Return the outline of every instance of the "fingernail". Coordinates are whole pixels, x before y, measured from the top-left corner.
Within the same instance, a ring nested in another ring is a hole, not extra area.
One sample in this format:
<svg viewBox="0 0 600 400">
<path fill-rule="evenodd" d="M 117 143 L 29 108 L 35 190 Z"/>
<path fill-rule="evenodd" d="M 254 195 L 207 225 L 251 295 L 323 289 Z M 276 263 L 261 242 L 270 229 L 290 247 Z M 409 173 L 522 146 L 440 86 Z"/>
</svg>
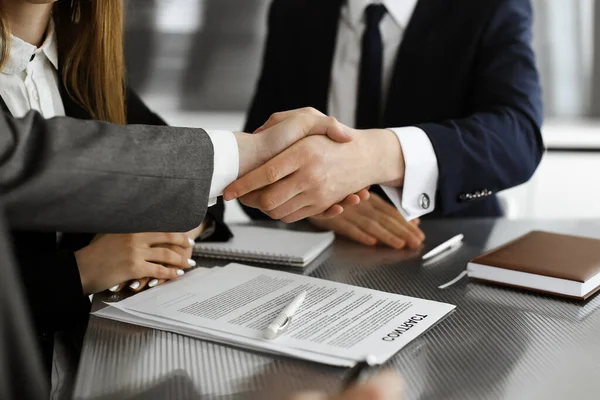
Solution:
<svg viewBox="0 0 600 400">
<path fill-rule="evenodd" d="M 140 283 L 139 281 L 135 281 L 133 282 L 129 285 L 130 289 L 135 290 L 139 288 L 140 287 Z"/>
<path fill-rule="evenodd" d="M 415 248 L 419 247 L 422 243 L 421 241 L 411 241 L 410 246 L 410 247 Z"/>
<path fill-rule="evenodd" d="M 399 249 L 405 247 L 406 243 L 404 241 L 400 240 L 395 240 L 394 242 L 394 246 Z"/>
<path fill-rule="evenodd" d="M 192 247 L 196 244 L 195 241 L 188 237 L 188 242 L 191 247 Z"/>
<path fill-rule="evenodd" d="M 118 288 L 119 290 L 120 284 L 118 284 L 114 286 L 110 288 L 109 287 L 109 291 L 113 292 L 117 292 Z"/>
<path fill-rule="evenodd" d="M 177 269 L 176 272 L 177 276 L 182 276 L 186 273 L 183 270 L 179 269 Z"/>
<path fill-rule="evenodd" d="M 192 267 L 196 266 L 196 261 L 192 259 L 188 259 L 187 262 L 190 267 Z"/>
<path fill-rule="evenodd" d="M 158 279 L 152 279 L 148 284 L 148 286 L 152 288 L 153 287 L 157 285 L 158 283 Z"/>
<path fill-rule="evenodd" d="M 237 198 L 238 196 L 236 192 L 228 192 L 223 195 L 225 201 L 230 201 Z"/>
</svg>

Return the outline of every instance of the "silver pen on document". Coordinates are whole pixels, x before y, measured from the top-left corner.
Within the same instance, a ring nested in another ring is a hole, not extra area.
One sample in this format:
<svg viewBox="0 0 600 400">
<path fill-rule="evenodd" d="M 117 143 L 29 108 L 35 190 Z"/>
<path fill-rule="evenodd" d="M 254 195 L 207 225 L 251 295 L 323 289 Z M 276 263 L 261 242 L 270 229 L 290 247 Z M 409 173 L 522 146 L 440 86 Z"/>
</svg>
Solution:
<svg viewBox="0 0 600 400">
<path fill-rule="evenodd" d="M 263 332 L 263 337 L 270 340 L 276 338 L 285 332 L 289 327 L 292 321 L 292 318 L 302 304 L 307 294 L 307 291 L 302 291 L 282 310 Z"/>
<path fill-rule="evenodd" d="M 461 244 L 464 238 L 464 234 L 459 234 L 444 242 L 427 253 L 423 255 L 422 260 L 424 261 L 434 257 Z"/>
</svg>

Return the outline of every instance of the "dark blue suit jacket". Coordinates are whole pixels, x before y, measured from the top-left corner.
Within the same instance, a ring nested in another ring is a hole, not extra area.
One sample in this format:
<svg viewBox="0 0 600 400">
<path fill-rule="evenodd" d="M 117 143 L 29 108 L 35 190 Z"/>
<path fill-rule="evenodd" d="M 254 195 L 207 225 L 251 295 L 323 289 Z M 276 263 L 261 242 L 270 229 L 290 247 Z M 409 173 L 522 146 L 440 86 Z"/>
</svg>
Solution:
<svg viewBox="0 0 600 400">
<path fill-rule="evenodd" d="M 439 174 L 436 208 L 428 217 L 474 217 L 497 216 L 501 213 L 494 193 L 526 182 L 533 175 L 544 151 L 540 130 L 542 122 L 542 105 L 540 85 L 531 43 L 532 15 L 530 0 L 419 0 L 398 52 L 381 128 L 390 127 L 417 126 L 425 131 L 432 143 L 438 160 Z M 273 0 L 269 16 L 269 30 L 261 75 L 247 120 L 246 131 L 252 131 L 266 121 L 273 112 L 310 106 L 326 113 L 331 70 L 342 0 Z M 248 213 L 255 217 L 261 216 L 255 210 Z"/>
</svg>

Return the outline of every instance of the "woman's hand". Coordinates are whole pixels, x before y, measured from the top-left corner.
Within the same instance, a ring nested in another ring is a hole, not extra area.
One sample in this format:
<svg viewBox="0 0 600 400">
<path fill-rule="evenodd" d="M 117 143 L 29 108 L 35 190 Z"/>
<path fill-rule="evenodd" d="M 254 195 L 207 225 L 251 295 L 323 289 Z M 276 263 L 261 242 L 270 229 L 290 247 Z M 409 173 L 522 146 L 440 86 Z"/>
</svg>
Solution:
<svg viewBox="0 0 600 400">
<path fill-rule="evenodd" d="M 143 278 L 141 279 L 137 279 L 129 283 L 129 289 L 135 292 L 138 292 L 147 286 L 152 287 L 164 284 L 166 279 L 150 278 Z M 197 264 L 192 259 L 192 254 L 194 250 L 194 243 L 190 242 L 191 246 L 188 248 L 184 248 L 174 245 L 166 244 L 156 246 L 159 247 L 163 247 L 174 251 L 191 260 L 190 264 L 193 263 L 192 267 Z M 187 234 L 192 241 L 199 237 L 206 227 L 206 218 L 198 227 L 191 230 Z M 117 292 L 122 289 L 124 285 L 120 285 L 110 289 L 113 292 Z"/>
<path fill-rule="evenodd" d="M 83 289 L 86 294 L 96 293 L 124 282 L 150 277 L 157 279 L 173 279 L 184 274 L 184 270 L 192 267 L 196 263 L 190 258 L 193 242 L 186 233 L 140 233 L 136 234 L 109 234 L 98 236 L 91 244 L 75 253 L 79 269 Z"/>
<path fill-rule="evenodd" d="M 196 264 L 192 259 L 194 240 L 200 236 L 206 227 L 206 220 L 204 220 L 201 225 L 187 233 L 188 237 L 192 240 L 190 248 L 184 248 L 171 244 L 165 244 L 155 246 L 157 247 L 163 247 L 169 249 L 178 253 L 184 257 L 190 260 L 190 264 L 193 268 Z M 166 281 L 165 279 L 159 279 L 155 277 L 153 278 L 144 278 L 130 282 L 129 285 L 129 289 L 135 292 L 139 292 L 147 286 L 152 287 L 160 285 Z M 110 291 L 116 292 L 122 289 L 123 285 L 119 285 Z"/>
</svg>

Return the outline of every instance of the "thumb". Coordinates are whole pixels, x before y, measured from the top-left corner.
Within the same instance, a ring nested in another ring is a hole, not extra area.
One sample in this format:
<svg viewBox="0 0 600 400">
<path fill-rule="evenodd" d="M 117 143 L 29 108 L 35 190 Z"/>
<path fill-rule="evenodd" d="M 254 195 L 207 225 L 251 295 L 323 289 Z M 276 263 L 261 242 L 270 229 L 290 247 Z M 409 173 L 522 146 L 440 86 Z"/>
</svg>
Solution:
<svg viewBox="0 0 600 400">
<path fill-rule="evenodd" d="M 353 138 L 349 132 L 349 128 L 340 123 L 336 118 L 324 116 L 310 116 L 310 120 L 307 122 L 311 125 L 306 131 L 306 136 L 317 135 L 325 135 L 334 141 L 341 143 L 351 142 Z"/>
<path fill-rule="evenodd" d="M 288 144 L 288 146 L 301 139 L 307 136 L 316 135 L 325 135 L 334 141 L 341 143 L 351 142 L 353 138 L 349 132 L 350 128 L 346 127 L 334 118 L 323 115 L 319 115 L 296 113 L 287 118 L 283 119 L 276 123 L 266 123 L 255 131 L 254 134 L 260 133 L 271 136 Z"/>
</svg>

